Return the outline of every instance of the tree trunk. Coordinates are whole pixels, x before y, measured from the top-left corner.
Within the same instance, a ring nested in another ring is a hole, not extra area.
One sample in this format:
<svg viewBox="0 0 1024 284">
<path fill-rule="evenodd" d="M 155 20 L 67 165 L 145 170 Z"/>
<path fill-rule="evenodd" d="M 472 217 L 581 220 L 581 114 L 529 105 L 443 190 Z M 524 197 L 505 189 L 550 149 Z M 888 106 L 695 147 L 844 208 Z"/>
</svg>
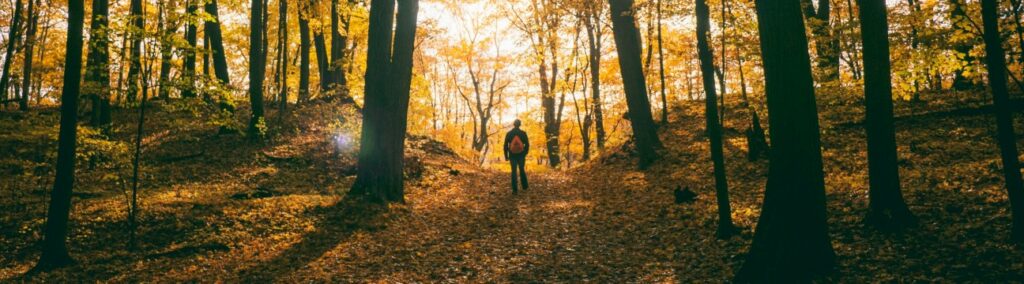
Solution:
<svg viewBox="0 0 1024 284">
<path fill-rule="evenodd" d="M 90 26 L 90 37 L 88 56 L 86 66 L 85 83 L 83 91 L 92 99 L 92 125 L 103 128 L 107 128 L 111 122 L 110 113 L 110 88 L 109 53 L 108 0 L 94 0 L 92 6 L 92 18 Z"/>
<path fill-rule="evenodd" d="M 816 12 L 811 0 L 801 0 L 804 13 L 809 22 L 809 26 L 814 37 L 817 65 L 822 73 L 822 82 L 832 82 L 839 79 L 838 39 L 832 33 L 832 28 L 830 24 L 831 16 L 830 0 L 819 0 Z"/>
<path fill-rule="evenodd" d="M 279 1 L 279 45 L 280 57 L 279 78 L 280 78 L 278 99 L 279 97 L 279 116 L 282 118 L 287 107 L 288 97 L 288 45 L 288 34 L 287 17 L 288 13 L 287 6 L 287 1 Z"/>
<path fill-rule="evenodd" d="M 965 10 L 962 0 L 948 0 L 948 4 L 950 8 L 950 20 L 952 24 L 952 28 L 961 32 L 969 34 L 966 27 L 970 25 L 968 15 Z M 974 41 L 973 36 L 965 38 L 960 38 L 950 43 L 955 51 L 963 55 L 963 60 L 966 65 L 971 65 L 975 59 L 970 53 L 974 46 Z M 966 90 L 974 87 L 974 83 L 964 75 L 966 68 L 961 68 L 954 72 L 953 88 L 956 90 Z"/>
<path fill-rule="evenodd" d="M 61 101 L 61 115 L 58 142 L 56 173 L 49 205 L 42 244 L 42 253 L 38 263 L 32 270 L 36 271 L 46 271 L 65 266 L 74 262 L 68 253 L 67 246 L 68 221 L 71 207 L 72 193 L 74 184 L 78 101 L 81 81 L 84 16 L 84 0 L 68 0 L 68 14 L 66 50 L 65 63 Z"/>
<path fill-rule="evenodd" d="M 826 212 L 825 189 L 819 127 L 808 47 L 798 0 L 757 0 L 756 5 L 765 75 L 765 83 L 773 148 L 770 154 L 769 171 L 762 211 L 746 260 L 736 277 L 735 282 L 811 282 L 831 272 L 835 265 L 835 256 L 828 233 Z"/>
<path fill-rule="evenodd" d="M 659 159 L 660 155 L 657 151 L 663 147 L 656 130 L 656 126 L 653 120 L 649 100 L 647 96 L 647 89 L 640 54 L 640 41 L 634 16 L 635 10 L 632 0 L 609 0 L 611 8 L 614 37 L 616 44 L 629 114 L 629 119 L 632 126 L 634 142 L 639 155 L 639 168 L 645 169 Z"/>
<path fill-rule="evenodd" d="M 750 104 L 745 77 L 744 64 L 743 58 L 741 54 L 737 53 L 738 67 L 739 72 L 742 106 L 745 109 L 750 112 L 751 118 L 751 124 L 746 131 L 748 151 L 748 161 L 755 161 L 769 152 L 769 148 L 765 134 L 760 121 L 759 115 L 754 107 Z"/>
<path fill-rule="evenodd" d="M 142 11 L 142 0 L 131 0 L 130 5 L 130 25 L 128 33 L 130 38 L 130 51 L 128 80 L 128 89 L 127 96 L 129 101 L 133 101 L 139 95 L 140 85 L 140 73 L 142 68 L 141 59 L 141 53 L 144 28 L 144 17 Z"/>
<path fill-rule="evenodd" d="M 707 133 L 710 143 L 710 148 L 713 164 L 716 189 L 716 195 L 718 203 L 719 223 L 716 235 L 720 238 L 726 238 L 734 234 L 736 230 L 732 222 L 724 160 L 721 124 L 719 124 L 715 85 L 714 58 L 709 42 L 710 28 L 710 12 L 705 0 L 696 0 L 695 8 L 697 25 L 696 30 L 696 35 L 702 75 L 705 92 L 706 110 L 706 125 Z"/>
<path fill-rule="evenodd" d="M 223 43 L 223 39 L 220 22 L 217 0 L 208 0 L 205 5 L 205 10 L 214 20 L 204 22 L 204 30 L 209 38 L 212 52 L 214 71 L 217 79 L 225 86 L 230 85 L 230 76 L 226 58 L 226 51 Z"/>
<path fill-rule="evenodd" d="M 32 84 L 33 60 L 33 54 L 36 38 L 36 32 L 39 16 L 35 11 L 36 0 L 29 0 L 27 12 L 29 17 L 28 19 L 25 46 L 24 64 L 23 71 L 22 93 L 19 102 L 19 109 L 22 111 L 27 111 Z"/>
<path fill-rule="evenodd" d="M 198 6 L 195 2 L 200 0 L 188 0 L 186 8 L 186 17 L 189 19 L 186 26 L 185 37 L 189 49 L 184 53 L 182 81 L 185 86 L 182 87 L 182 97 L 189 98 L 196 97 L 195 79 L 197 44 L 197 25 L 190 19 L 196 16 L 196 11 L 198 10 Z M 249 43 L 253 45 L 258 43 Z"/>
<path fill-rule="evenodd" d="M 555 168 L 561 163 L 561 154 L 559 142 L 561 121 L 558 119 L 555 94 L 555 89 L 557 82 L 557 64 L 552 63 L 552 73 L 550 82 L 547 73 L 547 63 L 542 59 L 538 69 L 541 80 L 542 98 L 541 102 L 544 116 L 544 127 L 546 139 L 546 145 L 548 153 L 549 166 Z"/>
<path fill-rule="evenodd" d="M 317 60 L 320 82 L 320 92 L 323 94 L 329 91 L 331 84 L 331 74 L 329 69 L 330 63 L 328 60 L 328 51 L 327 53 L 325 38 L 322 32 L 317 32 L 314 37 Z"/>
<path fill-rule="evenodd" d="M 588 13 L 585 18 L 585 24 L 588 35 L 589 60 L 593 107 L 594 107 L 593 115 L 596 138 L 596 143 L 599 151 L 603 151 L 605 146 L 606 135 L 604 127 L 603 112 L 603 106 L 601 96 L 600 68 L 601 63 L 602 35 L 601 31 L 602 27 L 600 22 L 601 18 L 599 7 L 602 5 L 594 5 L 589 8 Z"/>
<path fill-rule="evenodd" d="M 662 0 L 657 0 L 657 35 L 658 47 L 660 82 L 660 95 L 662 107 L 661 120 L 662 124 L 668 124 L 668 113 L 669 111 L 667 99 L 666 90 L 664 58 L 664 52 L 662 36 Z"/>
<path fill-rule="evenodd" d="M 159 97 L 164 100 L 169 99 L 170 90 L 168 85 L 171 67 L 172 53 L 172 47 L 171 38 L 175 30 L 175 24 L 167 24 L 169 9 L 165 7 L 165 2 L 161 0 L 158 4 L 159 9 L 158 28 L 160 35 L 160 45 L 161 61 L 158 86 L 159 90 Z"/>
<path fill-rule="evenodd" d="M 249 93 L 251 108 L 251 114 L 248 131 L 251 140 L 262 140 L 265 125 L 264 116 L 263 90 L 266 70 L 266 56 L 264 40 L 264 25 L 266 20 L 264 11 L 265 7 L 263 0 L 253 0 L 250 18 L 250 29 L 249 72 Z"/>
<path fill-rule="evenodd" d="M 4 58 L 3 69 L 2 74 L 0 74 L 0 101 L 2 101 L 4 106 L 7 106 L 8 96 L 8 91 L 11 71 L 10 70 L 17 44 L 20 40 L 20 34 L 19 36 L 22 14 L 22 8 L 23 4 L 21 0 L 16 0 L 14 12 L 12 15 L 12 23 L 9 29 L 9 33 L 6 54 Z"/>
<path fill-rule="evenodd" d="M 893 109 L 887 15 L 885 0 L 858 0 L 863 44 L 864 80 L 869 176 L 869 195 L 870 205 L 869 212 L 865 221 L 869 224 L 881 229 L 890 230 L 901 229 L 915 222 L 913 215 L 908 208 L 901 193 L 895 132 L 893 121 Z"/>
<path fill-rule="evenodd" d="M 341 16 L 338 10 L 340 4 L 338 0 L 331 0 L 331 40 L 330 69 L 329 73 L 331 78 L 330 82 L 334 85 L 335 91 L 335 95 L 339 95 L 342 97 L 347 97 L 347 79 L 344 70 L 344 55 L 347 44 L 348 38 L 347 34 L 342 35 L 339 25 Z"/>
<path fill-rule="evenodd" d="M 299 82 L 298 102 L 303 103 L 308 101 L 310 94 L 309 88 L 310 82 L 310 36 L 308 7 L 300 2 L 299 11 L 300 48 L 300 68 L 299 73 L 300 77 Z"/>
<path fill-rule="evenodd" d="M 1021 174 L 1013 120 L 1013 112 L 1011 108 L 1008 94 L 1005 56 L 998 27 L 998 2 L 994 0 L 982 0 L 982 9 L 987 68 L 988 67 L 988 78 L 996 109 L 997 135 L 1000 149 L 1004 175 L 1007 191 L 1011 206 L 1012 227 L 1011 240 L 1017 243 L 1024 241 L 1024 191 L 1024 185 Z"/>
<path fill-rule="evenodd" d="M 397 21 L 395 25 L 395 0 L 373 0 L 370 12 L 366 80 L 364 112 L 357 178 L 348 195 L 365 201 L 386 203 L 391 202 L 404 202 L 404 144 L 406 133 L 409 100 L 418 8 L 418 0 L 399 0 Z M 394 45 L 392 46 L 392 26 L 396 27 L 394 33 Z M 389 54 L 392 49 L 395 55 Z"/>
</svg>

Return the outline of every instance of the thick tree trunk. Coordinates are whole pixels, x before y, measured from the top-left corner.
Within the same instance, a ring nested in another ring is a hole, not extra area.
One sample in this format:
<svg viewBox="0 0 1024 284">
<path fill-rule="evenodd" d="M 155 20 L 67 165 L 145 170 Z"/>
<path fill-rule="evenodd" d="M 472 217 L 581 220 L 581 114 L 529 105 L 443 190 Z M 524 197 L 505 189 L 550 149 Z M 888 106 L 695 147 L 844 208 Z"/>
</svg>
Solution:
<svg viewBox="0 0 1024 284">
<path fill-rule="evenodd" d="M 92 6 L 92 17 L 90 26 L 89 47 L 86 69 L 84 91 L 86 96 L 92 99 L 92 125 L 103 128 L 107 128 L 111 122 L 110 113 L 110 88 L 109 51 L 108 4 L 108 0 L 94 0 Z"/>
<path fill-rule="evenodd" d="M 345 49 L 348 44 L 348 38 L 347 34 L 342 34 L 340 29 L 341 15 L 339 12 L 339 0 L 331 0 L 331 37 L 330 72 L 330 81 L 334 86 L 335 94 L 344 97 L 348 97 L 347 80 L 344 70 L 344 61 Z"/>
<path fill-rule="evenodd" d="M 659 149 L 663 148 L 654 123 L 649 100 L 647 96 L 647 89 L 640 54 L 640 41 L 634 16 L 636 12 L 632 0 L 609 0 L 611 10 L 614 36 L 616 44 L 629 114 L 629 118 L 633 131 L 633 139 L 639 155 L 639 168 L 645 169 L 660 158 Z"/>
<path fill-rule="evenodd" d="M 33 55 L 36 38 L 36 32 L 39 16 L 35 11 L 36 0 L 29 0 L 27 12 L 29 17 L 28 19 L 26 35 L 24 61 L 21 96 L 19 100 L 19 108 L 22 112 L 28 110 L 29 99 L 32 87 Z"/>
<path fill-rule="evenodd" d="M 869 175 L 869 189 L 870 208 L 866 219 L 867 223 L 881 229 L 892 230 L 901 229 L 915 222 L 914 217 L 908 208 L 901 193 L 895 132 L 893 121 L 893 109 L 887 15 L 885 0 L 858 0 L 863 44 L 865 75 L 864 81 Z"/>
<path fill-rule="evenodd" d="M 251 108 L 251 114 L 247 133 L 252 140 L 261 140 L 265 126 L 264 115 L 264 104 L 263 91 L 266 68 L 266 48 L 264 38 L 265 21 L 266 21 L 264 9 L 266 9 L 263 0 L 253 0 L 250 18 L 250 42 L 251 46 L 249 52 L 249 93 Z"/>
<path fill-rule="evenodd" d="M 23 4 L 21 0 L 17 0 L 15 3 L 15 7 L 11 22 L 5 56 L 4 59 L 2 75 L 0 73 L 0 101 L 2 101 L 4 106 L 7 106 L 10 75 L 10 68 L 18 42 L 20 41 L 20 37 L 19 33 L 21 29 L 22 9 Z"/>
<path fill-rule="evenodd" d="M 397 19 L 395 24 L 395 0 L 373 0 L 371 5 L 367 61 L 365 100 L 360 153 L 357 179 L 349 193 L 350 196 L 366 201 L 387 203 L 392 202 L 404 202 L 404 144 L 406 133 L 409 100 L 418 8 L 418 0 L 399 0 Z M 392 46 L 392 26 L 396 27 L 394 33 L 394 45 Z M 394 55 L 389 54 L 394 49 Z"/>
<path fill-rule="evenodd" d="M 603 110 L 601 95 L 600 68 L 601 63 L 602 35 L 602 27 L 600 22 L 601 16 L 599 8 L 602 5 L 595 5 L 589 8 L 588 13 L 585 18 L 585 24 L 588 37 L 590 76 L 591 82 L 594 123 L 597 147 L 599 151 L 603 151 L 605 146 L 606 136 L 604 127 Z"/>
<path fill-rule="evenodd" d="M 68 14 L 66 50 L 62 93 L 61 100 L 61 115 L 57 154 L 56 175 L 50 199 L 42 244 L 42 253 L 39 261 L 33 271 L 46 271 L 74 263 L 68 253 L 67 246 L 68 221 L 71 207 L 72 193 L 74 184 L 78 101 L 81 81 L 84 16 L 84 0 L 68 0 Z"/>
<path fill-rule="evenodd" d="M 722 134 L 722 130 L 718 118 L 717 99 L 715 86 L 714 57 L 709 43 L 710 27 L 710 13 L 709 8 L 705 0 L 696 0 L 695 8 L 697 25 L 696 30 L 697 43 L 705 92 L 706 126 L 707 133 L 710 143 L 710 148 L 716 187 L 716 195 L 718 203 L 719 223 L 717 234 L 718 238 L 726 238 L 734 234 L 736 230 L 732 222 L 724 160 Z"/>
<path fill-rule="evenodd" d="M 831 272 L 836 262 L 827 227 L 824 175 L 823 170 L 819 127 L 808 47 L 798 0 L 757 0 L 756 4 L 765 77 L 765 83 L 773 148 L 770 154 L 769 172 L 762 211 L 748 255 L 735 280 L 740 283 L 755 282 L 811 282 Z"/>
<path fill-rule="evenodd" d="M 130 51 L 128 78 L 128 86 L 127 97 L 129 101 L 133 101 L 139 95 L 140 87 L 140 74 L 142 67 L 141 60 L 142 44 L 144 29 L 144 17 L 142 11 L 142 0 L 131 0 L 130 5 L 130 17 L 129 19 L 130 25 L 128 33 L 130 40 Z"/>
<path fill-rule="evenodd" d="M 188 45 L 188 50 L 184 53 L 182 79 L 184 85 L 182 88 L 182 97 L 189 98 L 196 97 L 195 79 L 197 44 L 197 26 L 193 21 L 189 20 L 186 25 L 185 38 Z M 188 0 L 186 8 L 186 17 L 189 18 L 195 17 L 198 6 L 195 2 L 201 0 Z"/>
<path fill-rule="evenodd" d="M 314 38 L 320 82 L 320 92 L 325 95 L 329 90 L 332 82 L 331 81 L 330 64 L 324 35 L 320 32 L 316 32 Z"/>
<path fill-rule="evenodd" d="M 213 20 L 204 22 L 204 31 L 207 35 L 210 41 L 209 45 L 211 45 L 214 70 L 216 77 L 222 84 L 226 86 L 230 84 L 230 76 L 226 58 L 226 52 L 224 47 L 219 15 L 219 9 L 217 0 L 207 0 L 205 7 L 205 12 L 211 16 Z"/>
<path fill-rule="evenodd" d="M 1007 86 L 1005 54 L 1002 45 L 1002 41 L 998 27 L 998 2 L 994 0 L 982 0 L 982 9 L 987 67 L 989 71 L 988 78 L 996 109 L 997 135 L 1000 149 L 1004 175 L 1007 191 L 1010 201 L 1013 224 L 1011 235 L 1011 240 L 1018 243 L 1024 242 L 1024 182 L 1021 175 L 1016 142 L 1016 136 L 1013 123 L 1013 112 L 1010 105 Z"/>
<path fill-rule="evenodd" d="M 299 82 L 298 98 L 297 99 L 300 104 L 308 101 L 310 94 L 309 86 L 310 84 L 310 37 L 308 8 L 304 5 L 300 4 L 299 17 L 300 45 L 300 56 L 299 73 L 300 77 Z"/>
</svg>

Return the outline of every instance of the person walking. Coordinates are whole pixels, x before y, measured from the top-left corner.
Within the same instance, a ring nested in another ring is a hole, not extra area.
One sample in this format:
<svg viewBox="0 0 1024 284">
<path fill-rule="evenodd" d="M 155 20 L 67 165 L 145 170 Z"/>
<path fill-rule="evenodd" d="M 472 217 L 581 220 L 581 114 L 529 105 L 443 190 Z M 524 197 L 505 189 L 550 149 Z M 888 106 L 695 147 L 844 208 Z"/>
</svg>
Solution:
<svg viewBox="0 0 1024 284">
<path fill-rule="evenodd" d="M 517 181 L 521 180 L 523 190 L 528 190 L 528 184 L 525 169 L 525 164 L 530 145 L 527 133 L 520 128 L 522 123 L 518 118 L 514 122 L 514 128 L 507 133 L 503 145 L 505 159 L 511 163 L 511 183 L 513 195 L 518 192 Z"/>
</svg>

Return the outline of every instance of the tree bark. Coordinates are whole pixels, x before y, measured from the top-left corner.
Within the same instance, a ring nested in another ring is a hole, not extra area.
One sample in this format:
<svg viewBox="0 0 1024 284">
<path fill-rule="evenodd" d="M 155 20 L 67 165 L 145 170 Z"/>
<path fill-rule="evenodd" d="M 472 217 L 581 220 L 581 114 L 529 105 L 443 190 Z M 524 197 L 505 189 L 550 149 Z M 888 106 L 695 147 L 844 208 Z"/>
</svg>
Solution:
<svg viewBox="0 0 1024 284">
<path fill-rule="evenodd" d="M 266 48 L 264 38 L 265 21 L 266 21 L 264 9 L 266 9 L 265 4 L 262 0 L 252 0 L 252 8 L 250 16 L 250 29 L 249 72 L 249 93 L 251 108 L 251 114 L 248 129 L 248 133 L 251 140 L 261 140 L 263 135 L 263 130 L 265 126 L 264 115 L 264 104 L 263 91 L 266 68 Z"/>
<path fill-rule="evenodd" d="M 20 41 L 20 37 L 19 33 L 21 29 L 22 9 L 23 4 L 21 0 L 16 0 L 14 12 L 12 15 L 12 23 L 9 29 L 8 41 L 3 66 L 3 71 L 0 75 L 0 99 L 6 107 L 8 99 L 8 93 L 10 77 L 10 68 L 18 42 Z"/>
<path fill-rule="evenodd" d="M 331 84 L 330 64 L 326 45 L 325 38 L 322 32 L 317 32 L 314 37 L 317 60 L 320 82 L 320 93 L 326 93 L 329 91 Z"/>
<path fill-rule="evenodd" d="M 885 0 L 858 0 L 863 44 L 863 61 L 865 69 L 864 87 L 865 97 L 869 176 L 869 192 L 870 208 L 865 222 L 883 230 L 898 230 L 915 223 L 914 217 L 908 208 L 901 193 L 895 131 L 893 121 L 893 110 L 887 14 Z"/>
<path fill-rule="evenodd" d="M 109 50 L 108 5 L 108 0 L 94 0 L 92 6 L 92 17 L 90 26 L 89 47 L 86 69 L 84 91 L 86 96 L 92 99 L 92 125 L 103 128 L 107 128 L 111 122 L 110 113 L 110 89 Z"/>
<path fill-rule="evenodd" d="M 406 133 L 409 100 L 418 8 L 418 0 L 399 0 L 396 24 L 395 0 L 373 0 L 371 5 L 369 27 L 365 97 L 360 154 L 357 178 L 348 195 L 365 201 L 383 203 L 404 202 L 404 144 Z M 392 33 L 394 37 L 394 43 L 392 46 Z M 392 26 L 396 27 L 393 34 Z"/>
<path fill-rule="evenodd" d="M 28 6 L 27 13 L 29 17 L 28 19 L 25 44 L 24 64 L 23 71 L 21 96 L 19 100 L 19 108 L 22 112 L 28 110 L 29 99 L 32 87 L 33 55 L 36 38 L 36 32 L 39 16 L 35 11 L 36 0 L 28 0 Z"/>
<path fill-rule="evenodd" d="M 130 15 L 129 19 L 130 25 L 128 33 L 130 40 L 130 51 L 128 79 L 128 86 L 127 97 L 129 101 L 133 101 L 139 95 L 140 85 L 140 73 L 142 68 L 141 59 L 141 53 L 144 30 L 144 17 L 142 11 L 142 0 L 131 0 L 130 5 Z"/>
<path fill-rule="evenodd" d="M 309 16 L 308 7 L 300 2 L 299 11 L 300 50 L 299 90 L 297 99 L 299 103 L 304 103 L 309 100 L 310 92 L 309 88 L 310 82 L 310 39 Z"/>
<path fill-rule="evenodd" d="M 822 71 L 822 82 L 831 82 L 839 79 L 838 39 L 832 33 L 832 28 L 830 24 L 831 16 L 830 0 L 818 0 L 818 6 L 816 12 L 811 0 L 801 0 L 804 16 L 808 19 L 811 32 L 814 36 L 817 66 Z"/>
<path fill-rule="evenodd" d="M 662 31 L 662 0 L 657 0 L 657 34 L 658 48 L 659 64 L 660 86 L 660 95 L 662 108 L 661 119 L 662 124 L 668 124 L 668 113 L 669 111 L 666 92 L 664 53 Z"/>
<path fill-rule="evenodd" d="M 340 4 L 338 0 L 331 0 L 331 40 L 330 69 L 329 73 L 331 78 L 330 82 L 334 85 L 336 95 L 344 97 L 348 96 L 347 91 L 347 79 L 344 70 L 344 55 L 348 40 L 347 34 L 342 34 L 340 30 L 341 15 L 338 10 Z"/>
<path fill-rule="evenodd" d="M 735 282 L 811 282 L 831 272 L 835 265 L 835 256 L 828 233 L 826 212 L 825 189 L 818 118 L 806 35 L 798 0 L 756 0 L 756 6 L 765 76 L 765 83 L 773 148 L 770 154 L 769 171 L 762 211 L 746 260 L 736 277 Z"/>
<path fill-rule="evenodd" d="M 187 98 L 191 98 L 196 97 L 195 79 L 197 44 L 197 27 L 194 20 L 198 6 L 195 2 L 201 0 L 188 0 L 186 7 L 186 15 L 187 21 L 185 33 L 185 38 L 188 45 L 188 50 L 184 53 L 182 79 L 184 85 L 182 88 L 182 97 Z"/>
<path fill-rule="evenodd" d="M 168 85 L 170 77 L 172 55 L 172 49 L 171 38 L 176 29 L 173 23 L 168 23 L 169 18 L 168 14 L 171 9 L 167 9 L 165 2 L 161 0 L 158 4 L 159 13 L 158 24 L 158 28 L 160 35 L 160 44 L 161 62 L 159 74 L 158 91 L 160 99 L 166 100 L 169 99 L 170 90 Z"/>
<path fill-rule="evenodd" d="M 629 119 L 632 126 L 634 142 L 639 155 L 639 168 L 645 169 L 661 157 L 658 152 L 663 146 L 657 133 L 655 124 L 652 116 L 640 54 L 640 40 L 635 21 L 635 8 L 632 0 L 609 0 L 611 8 L 614 37 L 616 44 L 629 114 Z"/>
<path fill-rule="evenodd" d="M 1007 87 L 1005 54 L 1002 45 L 1002 39 L 999 33 L 998 2 L 994 0 L 982 0 L 982 10 L 986 56 L 988 70 L 988 78 L 996 109 L 997 137 L 1000 150 L 1006 187 L 1011 206 L 1012 227 L 1011 240 L 1017 243 L 1024 242 L 1024 184 L 1020 170 L 1020 165 L 1013 121 L 1013 113 L 1011 109 Z"/>
<path fill-rule="evenodd" d="M 288 97 L 288 33 L 287 18 L 288 12 L 287 5 L 287 1 L 279 1 L 279 38 L 280 62 L 279 73 L 278 75 L 280 79 L 278 96 L 279 100 L 279 116 L 282 117 L 287 107 Z"/>
<path fill-rule="evenodd" d="M 588 8 L 585 18 L 585 25 L 588 36 L 590 74 L 592 94 L 593 112 L 596 143 L 599 151 L 603 151 L 605 147 L 606 135 L 604 127 L 603 110 L 603 105 L 601 97 L 601 88 L 600 75 L 602 44 L 601 5 L 593 5 Z"/>
<path fill-rule="evenodd" d="M 714 57 L 709 43 L 710 29 L 710 10 L 705 0 L 695 0 L 695 12 L 697 24 L 696 31 L 697 42 L 701 69 L 705 93 L 706 127 L 710 145 L 711 156 L 713 163 L 719 218 L 717 233 L 718 238 L 726 238 L 733 235 L 736 231 L 731 218 L 731 210 L 729 201 L 727 180 L 725 171 L 721 125 L 719 124 L 715 84 Z"/>
<path fill-rule="evenodd" d="M 214 72 L 220 83 L 226 86 L 230 84 L 230 75 L 226 58 L 226 52 L 224 47 L 219 14 L 219 9 L 217 0 L 207 0 L 204 8 L 207 14 L 211 15 L 213 20 L 204 22 L 204 31 L 209 37 L 213 60 Z"/>
<path fill-rule="evenodd" d="M 56 174 L 50 200 L 44 232 L 41 256 L 33 271 L 46 271 L 72 264 L 74 262 L 68 253 L 67 246 L 68 221 L 71 207 L 72 193 L 74 184 L 78 101 L 81 81 L 84 16 L 84 0 L 68 0 L 68 14 L 66 50 L 62 93 L 61 100 L 61 113 L 57 155 Z"/>
</svg>

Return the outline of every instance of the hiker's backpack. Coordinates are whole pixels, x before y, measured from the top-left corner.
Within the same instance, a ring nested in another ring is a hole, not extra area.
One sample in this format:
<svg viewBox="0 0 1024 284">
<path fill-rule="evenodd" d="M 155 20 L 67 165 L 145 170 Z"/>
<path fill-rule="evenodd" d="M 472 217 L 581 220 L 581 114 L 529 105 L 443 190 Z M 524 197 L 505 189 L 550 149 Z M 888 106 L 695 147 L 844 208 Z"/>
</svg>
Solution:
<svg viewBox="0 0 1024 284">
<path fill-rule="evenodd" d="M 523 153 L 525 149 L 525 145 L 522 140 L 521 140 L 519 135 L 513 135 L 513 137 L 509 144 L 509 152 L 513 154 L 519 154 Z"/>
</svg>

